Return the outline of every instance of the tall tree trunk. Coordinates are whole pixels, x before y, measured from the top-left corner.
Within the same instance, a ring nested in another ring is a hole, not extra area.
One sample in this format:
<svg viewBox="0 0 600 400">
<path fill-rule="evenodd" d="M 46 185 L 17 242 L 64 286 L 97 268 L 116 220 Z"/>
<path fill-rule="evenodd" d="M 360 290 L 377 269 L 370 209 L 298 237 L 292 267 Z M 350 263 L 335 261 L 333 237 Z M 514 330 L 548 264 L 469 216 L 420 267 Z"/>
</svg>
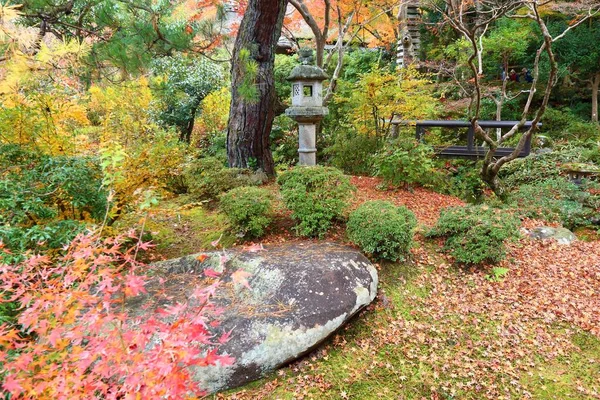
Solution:
<svg viewBox="0 0 600 400">
<path fill-rule="evenodd" d="M 233 54 L 231 75 L 232 85 L 232 96 L 228 127 L 227 146 L 229 167 L 247 168 L 253 165 L 261 169 L 269 176 L 274 176 L 274 164 L 270 149 L 269 137 L 275 114 L 274 110 L 275 92 L 273 75 L 275 47 L 281 34 L 282 23 L 288 0 L 250 0 L 242 20 L 236 40 Z M 256 62 L 257 71 L 252 83 L 256 88 L 257 98 L 250 98 L 239 91 L 241 87 L 248 86 L 248 62 Z M 241 52 L 245 49 L 249 54 L 249 60 Z"/>
<path fill-rule="evenodd" d="M 179 140 L 188 144 L 191 142 L 191 135 L 194 127 L 197 110 L 199 106 L 199 102 L 198 105 L 192 108 L 190 117 L 186 120 L 184 125 L 180 127 L 180 135 Z"/>
<path fill-rule="evenodd" d="M 185 123 L 185 125 L 181 127 L 181 129 L 179 139 L 182 142 L 189 144 L 191 140 L 191 134 L 193 130 L 194 123 L 194 119 L 192 118 L 193 119 L 188 119 Z"/>
<path fill-rule="evenodd" d="M 592 83 L 592 122 L 598 123 L 599 121 L 598 108 L 598 95 L 600 83 L 600 72 L 597 72 L 594 77 Z"/>
</svg>

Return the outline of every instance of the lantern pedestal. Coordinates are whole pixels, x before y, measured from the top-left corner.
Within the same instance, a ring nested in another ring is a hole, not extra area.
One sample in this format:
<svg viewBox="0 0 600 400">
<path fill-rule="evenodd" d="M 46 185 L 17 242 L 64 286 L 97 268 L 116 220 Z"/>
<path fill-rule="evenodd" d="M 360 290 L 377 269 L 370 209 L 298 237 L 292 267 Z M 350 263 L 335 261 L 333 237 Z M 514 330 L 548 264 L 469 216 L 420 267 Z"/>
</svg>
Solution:
<svg viewBox="0 0 600 400">
<path fill-rule="evenodd" d="M 312 166 L 316 165 L 316 124 L 303 123 L 299 123 L 299 164 L 302 165 Z"/>
<path fill-rule="evenodd" d="M 316 131 L 318 123 L 322 120 L 324 116 L 328 114 L 328 109 L 325 107 L 291 107 L 286 110 L 286 115 L 298 122 L 299 128 L 299 165 L 303 165 L 312 166 L 316 165 Z"/>
<path fill-rule="evenodd" d="M 312 166 L 316 165 L 316 129 L 318 124 L 328 112 L 327 108 L 322 106 L 323 101 L 322 96 L 322 81 L 328 78 L 323 70 L 313 65 L 306 65 L 310 59 L 310 54 L 303 59 L 304 64 L 294 68 L 288 78 L 292 83 L 292 107 L 286 109 L 286 115 L 298 122 L 299 126 L 299 165 L 305 165 Z"/>
</svg>

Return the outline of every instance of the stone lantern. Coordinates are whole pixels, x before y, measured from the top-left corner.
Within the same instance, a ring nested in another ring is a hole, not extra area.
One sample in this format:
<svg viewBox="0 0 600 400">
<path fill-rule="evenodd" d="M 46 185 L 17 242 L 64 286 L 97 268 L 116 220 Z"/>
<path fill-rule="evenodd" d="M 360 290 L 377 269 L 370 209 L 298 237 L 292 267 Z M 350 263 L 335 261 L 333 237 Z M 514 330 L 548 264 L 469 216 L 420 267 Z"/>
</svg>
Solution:
<svg viewBox="0 0 600 400">
<path fill-rule="evenodd" d="M 322 82 L 328 78 L 325 72 L 319 67 L 312 65 L 313 57 L 311 49 L 300 49 L 300 61 L 303 63 L 293 69 L 288 79 L 292 84 L 292 106 L 286 110 L 286 115 L 298 122 L 299 126 L 299 164 L 311 166 L 316 165 L 316 129 L 317 125 L 328 113 L 328 109 L 323 106 L 323 99 L 322 94 L 323 86 Z"/>
</svg>

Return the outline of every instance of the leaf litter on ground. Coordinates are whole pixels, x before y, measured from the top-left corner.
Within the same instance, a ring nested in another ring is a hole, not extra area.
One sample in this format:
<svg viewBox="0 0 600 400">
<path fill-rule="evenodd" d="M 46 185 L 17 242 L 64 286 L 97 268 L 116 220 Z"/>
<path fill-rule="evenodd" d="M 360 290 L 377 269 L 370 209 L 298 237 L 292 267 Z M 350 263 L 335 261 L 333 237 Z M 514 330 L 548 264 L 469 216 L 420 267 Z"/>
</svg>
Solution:
<svg viewBox="0 0 600 400">
<path fill-rule="evenodd" d="M 438 252 L 440 247 L 417 236 L 417 244 L 413 249 L 409 276 L 385 272 L 392 265 L 382 265 L 382 288 L 377 299 L 359 319 L 310 356 L 294 363 L 275 377 L 248 388 L 215 396 L 220 399 L 303 398 L 405 398 L 409 394 L 418 398 L 447 399 L 451 398 L 494 399 L 533 398 L 545 385 L 533 386 L 531 378 L 541 379 L 548 365 L 570 365 L 570 357 L 585 350 L 574 344 L 573 337 L 581 332 L 600 338 L 600 242 L 576 242 L 567 247 L 552 241 L 536 241 L 525 237 L 510 245 L 507 258 L 496 267 L 509 270 L 502 279 L 490 280 L 491 267 L 467 268 L 454 266 L 451 259 Z M 431 226 L 435 223 L 442 208 L 464 204 L 461 200 L 420 188 L 411 190 L 381 190 L 378 178 L 352 177 L 352 183 L 359 187 L 352 204 L 353 208 L 368 200 L 383 199 L 410 208 L 421 223 Z M 586 398 L 600 398 L 600 374 L 581 377 L 561 388 L 564 392 L 550 396 Z M 592 357 L 585 360 L 600 373 L 600 346 Z M 524 220 L 523 225 L 528 228 L 539 225 L 540 221 Z M 361 392 L 363 386 L 380 388 L 378 392 Z M 557 378 L 550 377 L 548 382 L 558 382 Z"/>
</svg>

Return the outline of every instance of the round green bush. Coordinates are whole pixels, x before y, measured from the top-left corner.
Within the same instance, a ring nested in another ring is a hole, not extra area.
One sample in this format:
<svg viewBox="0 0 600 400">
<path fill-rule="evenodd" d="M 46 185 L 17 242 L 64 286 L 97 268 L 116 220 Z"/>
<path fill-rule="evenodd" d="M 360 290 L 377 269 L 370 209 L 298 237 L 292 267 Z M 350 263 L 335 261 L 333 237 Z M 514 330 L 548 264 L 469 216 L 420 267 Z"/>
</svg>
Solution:
<svg viewBox="0 0 600 400">
<path fill-rule="evenodd" d="M 272 222 L 272 212 L 271 195 L 269 191 L 265 189 L 254 187 L 239 187 L 231 190 L 220 197 L 220 207 L 227 217 L 234 228 L 239 229 L 239 231 L 245 235 L 253 237 L 259 237 L 263 235 L 265 228 Z"/>
<path fill-rule="evenodd" d="M 226 167 L 223 161 L 215 157 L 205 157 L 193 161 L 185 168 L 184 173 L 185 182 L 190 195 L 198 199 L 205 200 L 216 200 L 222 194 L 234 188 L 242 186 L 247 186 L 253 184 L 248 170 Z"/>
<path fill-rule="evenodd" d="M 514 214 L 510 212 L 482 205 L 478 206 L 452 207 L 442 210 L 436 226 L 426 235 L 430 237 L 446 237 L 444 250 L 450 253 L 457 262 L 467 264 L 478 264 L 486 262 L 494 263 L 502 260 L 506 254 L 505 242 L 518 237 L 520 221 Z"/>
<path fill-rule="evenodd" d="M 363 204 L 350 214 L 347 226 L 347 234 L 351 241 L 360 246 L 362 250 L 379 258 L 395 261 L 407 254 L 411 246 L 413 235 L 413 231 L 416 226 L 417 221 L 413 213 L 405 207 L 397 207 L 389 201 L 370 201 Z"/>
<path fill-rule="evenodd" d="M 312 236 L 323 237 L 330 227 L 335 219 L 341 218 L 346 207 L 350 194 L 355 188 L 350 183 L 348 178 L 340 170 L 330 167 L 314 166 L 312 167 L 296 167 L 280 175 L 278 181 L 285 206 L 292 211 L 292 217 L 297 223 L 295 228 L 298 234 L 305 236 Z"/>
</svg>

